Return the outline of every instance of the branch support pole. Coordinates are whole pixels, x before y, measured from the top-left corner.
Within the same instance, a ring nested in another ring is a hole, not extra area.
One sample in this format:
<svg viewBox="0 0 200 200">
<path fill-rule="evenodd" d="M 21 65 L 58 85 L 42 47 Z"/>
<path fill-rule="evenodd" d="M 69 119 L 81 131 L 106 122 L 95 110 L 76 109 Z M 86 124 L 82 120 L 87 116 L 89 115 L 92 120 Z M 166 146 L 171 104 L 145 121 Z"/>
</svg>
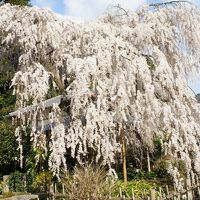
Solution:
<svg viewBox="0 0 200 200">
<path fill-rule="evenodd" d="M 126 187 L 127 185 L 127 174 L 126 159 L 126 144 L 125 137 L 125 133 L 123 128 L 122 127 L 120 131 L 121 139 L 121 146 L 122 144 L 121 151 L 122 155 L 123 167 L 123 171 L 124 183 Z"/>
<path fill-rule="evenodd" d="M 148 168 L 148 172 L 151 172 L 151 168 L 150 161 L 149 149 L 147 147 L 147 162 Z"/>
</svg>

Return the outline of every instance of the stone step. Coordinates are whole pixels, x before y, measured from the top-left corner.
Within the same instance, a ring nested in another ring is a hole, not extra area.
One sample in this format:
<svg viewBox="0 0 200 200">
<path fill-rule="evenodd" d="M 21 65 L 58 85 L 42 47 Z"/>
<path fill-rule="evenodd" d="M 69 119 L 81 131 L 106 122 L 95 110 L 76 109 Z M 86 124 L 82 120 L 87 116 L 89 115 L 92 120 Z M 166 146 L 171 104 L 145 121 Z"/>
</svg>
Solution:
<svg viewBox="0 0 200 200">
<path fill-rule="evenodd" d="M 27 194 L 29 195 L 19 195 L 6 198 L 1 198 L 4 200 L 38 200 L 38 198 L 39 200 L 38 195 L 31 195 Z"/>
</svg>

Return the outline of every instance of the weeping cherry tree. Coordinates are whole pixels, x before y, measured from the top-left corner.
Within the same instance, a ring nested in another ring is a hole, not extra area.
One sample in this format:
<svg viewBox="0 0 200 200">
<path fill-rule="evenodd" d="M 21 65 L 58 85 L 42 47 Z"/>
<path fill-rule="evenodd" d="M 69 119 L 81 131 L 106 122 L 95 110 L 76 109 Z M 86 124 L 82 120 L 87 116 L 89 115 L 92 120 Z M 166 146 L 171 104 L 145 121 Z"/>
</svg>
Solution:
<svg viewBox="0 0 200 200">
<path fill-rule="evenodd" d="M 83 164 L 90 158 L 91 150 L 95 156 L 95 162 L 101 162 L 113 172 L 113 163 L 115 163 L 115 155 L 121 151 L 123 142 L 134 150 L 145 148 L 152 153 L 154 149 L 154 137 L 160 138 L 164 154 L 170 156 L 171 160 L 176 159 L 185 160 L 188 177 L 191 172 L 200 174 L 200 149 L 199 145 L 200 121 L 200 110 L 194 95 L 187 84 L 187 78 L 191 73 L 199 69 L 200 57 L 200 10 L 193 5 L 179 2 L 165 5 L 144 6 L 136 12 L 126 12 L 122 14 L 111 14 L 103 16 L 95 21 L 84 24 L 79 24 L 64 20 L 48 10 L 31 7 L 13 7 L 7 4 L 0 6 L 0 40 L 1 44 L 0 55 L 11 54 L 14 60 L 13 65 L 17 71 L 12 81 L 12 86 L 17 97 L 16 106 L 16 115 L 13 120 L 18 126 L 15 132 L 21 154 L 21 165 L 23 161 L 23 136 L 26 132 L 27 125 L 31 128 L 31 139 L 34 150 L 40 149 L 41 153 L 36 156 L 36 162 L 42 158 L 48 157 L 49 168 L 58 176 L 61 168 L 67 170 L 66 154 L 70 153 L 71 157 L 75 158 L 78 163 Z M 172 176 L 177 187 L 181 188 L 181 179 L 177 167 L 170 163 L 168 171 Z M 56 92 L 51 97 L 62 95 L 63 102 L 59 101 L 47 107 L 45 103 L 51 90 Z M 50 127 L 47 135 L 46 131 L 47 122 Z"/>
</svg>

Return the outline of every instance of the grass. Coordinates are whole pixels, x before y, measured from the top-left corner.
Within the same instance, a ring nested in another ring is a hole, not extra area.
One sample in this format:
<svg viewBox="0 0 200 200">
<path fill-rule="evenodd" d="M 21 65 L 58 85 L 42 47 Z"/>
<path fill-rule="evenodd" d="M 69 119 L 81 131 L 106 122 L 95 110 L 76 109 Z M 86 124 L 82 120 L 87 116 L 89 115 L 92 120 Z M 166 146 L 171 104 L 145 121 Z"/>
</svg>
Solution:
<svg viewBox="0 0 200 200">
<path fill-rule="evenodd" d="M 139 199 L 141 199 L 149 195 L 151 190 L 153 189 L 156 191 L 157 197 L 159 194 L 159 190 L 160 184 L 152 182 L 151 180 L 150 182 L 147 180 L 133 180 L 129 181 L 127 185 L 125 186 L 122 180 L 118 180 L 114 191 L 112 194 L 113 197 L 120 197 L 120 188 L 121 190 L 122 195 L 128 198 L 131 198 L 132 196 L 132 191 L 134 192 L 134 196 Z"/>
</svg>

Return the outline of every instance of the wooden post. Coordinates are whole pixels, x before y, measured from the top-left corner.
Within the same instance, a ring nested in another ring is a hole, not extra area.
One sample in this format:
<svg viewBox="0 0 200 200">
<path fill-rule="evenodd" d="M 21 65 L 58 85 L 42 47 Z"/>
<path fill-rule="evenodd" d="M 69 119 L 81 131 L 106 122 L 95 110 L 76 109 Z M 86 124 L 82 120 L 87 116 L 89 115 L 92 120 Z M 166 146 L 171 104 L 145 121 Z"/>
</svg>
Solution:
<svg viewBox="0 0 200 200">
<path fill-rule="evenodd" d="M 23 174 L 23 181 L 25 190 L 27 193 L 27 179 L 26 174 Z"/>
<path fill-rule="evenodd" d="M 62 185 L 62 193 L 63 197 L 62 200 L 65 200 L 65 196 L 64 198 L 65 194 L 65 187 L 63 183 Z"/>
<path fill-rule="evenodd" d="M 176 185 L 174 183 L 174 192 L 173 199 L 176 200 L 177 198 L 176 197 L 177 193 L 176 189 Z"/>
<path fill-rule="evenodd" d="M 65 187 L 63 183 L 62 186 L 62 194 L 65 195 Z"/>
<path fill-rule="evenodd" d="M 123 167 L 123 171 L 124 183 L 126 187 L 127 185 L 127 175 L 126 160 L 126 148 L 125 135 L 123 127 L 122 127 L 120 131 L 121 133 L 120 132 L 121 136 L 121 138 L 122 150 L 121 148 L 122 154 Z"/>
<path fill-rule="evenodd" d="M 119 190 L 120 198 L 122 198 L 122 189 L 120 187 Z"/>
<path fill-rule="evenodd" d="M 181 193 L 178 192 L 177 195 L 177 199 L 180 200 L 181 198 Z"/>
<path fill-rule="evenodd" d="M 167 197 L 165 193 L 163 193 L 163 199 L 167 199 Z"/>
<path fill-rule="evenodd" d="M 169 195 L 169 188 L 167 184 L 166 186 L 166 190 L 167 198 Z"/>
<path fill-rule="evenodd" d="M 187 200 L 192 200 L 193 199 L 192 194 L 192 192 L 190 190 L 191 185 L 191 181 L 188 175 L 188 178 L 186 180 L 186 184 L 187 196 Z"/>
<path fill-rule="evenodd" d="M 148 168 L 148 172 L 151 172 L 150 160 L 149 151 L 147 147 L 147 162 Z"/>
<path fill-rule="evenodd" d="M 162 190 L 160 186 L 159 188 L 159 196 L 161 200 L 162 198 Z"/>
<path fill-rule="evenodd" d="M 189 198 L 189 194 L 188 190 L 187 179 L 186 182 L 186 196 L 188 200 Z"/>
<path fill-rule="evenodd" d="M 133 187 L 132 190 L 132 200 L 135 200 L 135 197 Z"/>
<path fill-rule="evenodd" d="M 195 173 L 194 175 L 193 171 L 191 171 L 190 176 L 191 182 L 191 186 L 195 185 Z"/>
<path fill-rule="evenodd" d="M 156 200 L 155 190 L 153 188 L 150 193 L 150 200 Z"/>
<path fill-rule="evenodd" d="M 174 192 L 173 196 L 173 200 L 177 200 L 176 196 L 176 192 Z"/>
<path fill-rule="evenodd" d="M 52 199 L 54 200 L 54 185 L 53 182 L 50 186 L 50 195 L 52 195 Z"/>
<path fill-rule="evenodd" d="M 56 192 L 55 186 L 56 188 L 55 184 L 56 184 L 54 181 L 53 186 L 53 196 L 55 196 L 55 190 Z"/>
<path fill-rule="evenodd" d="M 198 197 L 200 198 L 200 188 L 198 175 L 196 175 L 196 181 L 198 193 Z"/>
<path fill-rule="evenodd" d="M 113 198 L 112 197 L 110 185 L 109 186 L 109 199 Z"/>
<path fill-rule="evenodd" d="M 51 183 L 50 188 L 50 194 L 53 194 L 54 192 L 54 187 L 53 183 Z"/>
<path fill-rule="evenodd" d="M 191 187 L 195 186 L 195 176 L 192 170 L 190 173 Z M 192 198 L 191 196 L 192 200 L 195 196 L 195 194 L 194 189 L 191 189 L 191 194 Z"/>
</svg>

